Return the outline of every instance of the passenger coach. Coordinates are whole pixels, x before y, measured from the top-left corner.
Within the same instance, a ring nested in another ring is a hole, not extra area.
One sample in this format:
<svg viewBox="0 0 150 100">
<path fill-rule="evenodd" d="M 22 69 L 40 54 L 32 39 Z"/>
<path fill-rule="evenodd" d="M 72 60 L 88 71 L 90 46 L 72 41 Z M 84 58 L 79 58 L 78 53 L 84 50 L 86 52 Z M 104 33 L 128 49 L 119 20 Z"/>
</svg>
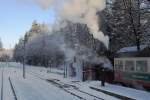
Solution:
<svg viewBox="0 0 150 100">
<path fill-rule="evenodd" d="M 122 48 L 122 49 L 118 51 L 117 55 L 114 59 L 114 67 L 115 81 L 121 83 L 123 83 L 127 85 L 128 83 L 128 85 L 137 86 L 141 85 L 142 86 L 150 89 L 150 48 L 148 46 L 144 45 L 141 46 L 141 51 L 139 52 L 138 53 L 136 47 L 130 47 Z"/>
</svg>

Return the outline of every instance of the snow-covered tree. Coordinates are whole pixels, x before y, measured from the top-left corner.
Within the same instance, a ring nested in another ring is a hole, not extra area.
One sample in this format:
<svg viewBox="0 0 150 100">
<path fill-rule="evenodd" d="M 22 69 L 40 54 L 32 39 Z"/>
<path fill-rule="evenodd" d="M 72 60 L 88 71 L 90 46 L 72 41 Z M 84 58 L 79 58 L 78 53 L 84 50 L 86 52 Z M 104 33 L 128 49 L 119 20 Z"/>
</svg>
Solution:
<svg viewBox="0 0 150 100">
<path fill-rule="evenodd" d="M 36 65 L 40 64 L 46 66 L 48 66 L 49 63 L 52 63 L 56 65 L 60 65 L 58 64 L 61 63 L 62 58 L 63 60 L 64 55 L 62 51 L 60 49 L 58 44 L 59 42 L 55 40 L 55 41 L 52 39 L 56 39 L 56 38 L 50 35 L 41 35 L 43 36 L 34 39 L 26 44 L 26 55 L 28 62 L 28 63 Z"/>
<path fill-rule="evenodd" d="M 13 56 L 14 60 L 18 62 L 22 62 L 23 61 L 24 51 L 23 42 L 24 42 L 22 38 L 19 40 L 19 43 L 15 45 Z"/>
<path fill-rule="evenodd" d="M 62 59 L 64 59 L 64 55 L 63 51 L 61 51 L 59 47 L 61 42 L 59 38 L 54 35 L 49 34 L 47 34 L 51 32 L 48 30 L 48 26 L 45 24 L 38 24 L 38 23 L 34 21 L 32 26 L 30 30 L 27 32 L 26 32 L 25 36 L 21 39 L 20 40 L 18 44 L 16 46 L 14 52 L 14 59 L 21 62 L 22 60 L 25 55 L 26 63 L 36 65 L 42 65 L 46 67 L 47 66 L 51 63 L 55 64 L 55 66 L 60 65 L 58 64 L 62 63 Z"/>
<path fill-rule="evenodd" d="M 105 27 L 106 33 L 109 34 L 110 38 L 110 50 L 114 52 L 115 52 L 121 48 L 123 47 L 136 45 L 139 46 L 140 44 L 144 44 L 143 39 L 145 40 L 147 40 L 143 38 L 148 37 L 144 35 L 147 34 L 148 34 L 149 27 L 147 26 L 150 26 L 149 23 L 148 18 L 149 20 L 149 13 L 150 15 L 148 8 L 149 1 L 147 0 L 116 0 L 112 3 L 108 3 L 108 5 L 106 9 L 105 9 L 103 13 L 105 24 L 106 22 Z M 144 6 L 144 7 L 142 6 L 143 4 Z M 112 1 L 114 0 L 109 0 Z"/>
</svg>

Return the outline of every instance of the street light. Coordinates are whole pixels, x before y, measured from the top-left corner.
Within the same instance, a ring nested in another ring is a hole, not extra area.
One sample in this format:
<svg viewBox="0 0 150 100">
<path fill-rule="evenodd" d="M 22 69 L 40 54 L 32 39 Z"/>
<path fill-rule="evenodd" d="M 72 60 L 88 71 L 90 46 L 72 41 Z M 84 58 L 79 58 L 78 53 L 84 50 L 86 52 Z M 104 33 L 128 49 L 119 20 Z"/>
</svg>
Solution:
<svg viewBox="0 0 150 100">
<path fill-rule="evenodd" d="M 66 70 L 65 61 L 63 62 L 64 70 L 64 78 L 66 78 Z"/>
<path fill-rule="evenodd" d="M 25 71 L 25 64 L 26 54 L 26 50 L 25 46 L 26 48 L 27 36 L 27 32 L 24 37 L 23 44 L 23 78 L 25 79 L 26 78 Z"/>
</svg>

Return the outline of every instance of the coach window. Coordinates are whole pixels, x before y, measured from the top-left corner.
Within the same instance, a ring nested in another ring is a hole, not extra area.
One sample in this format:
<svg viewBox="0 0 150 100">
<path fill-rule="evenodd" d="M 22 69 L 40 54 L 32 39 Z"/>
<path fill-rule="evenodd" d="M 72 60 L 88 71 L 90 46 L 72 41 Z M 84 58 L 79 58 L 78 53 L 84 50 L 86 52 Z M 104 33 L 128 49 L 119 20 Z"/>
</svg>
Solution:
<svg viewBox="0 0 150 100">
<path fill-rule="evenodd" d="M 147 72 L 148 70 L 148 65 L 147 61 L 136 61 L 136 71 L 141 72 Z"/>
<path fill-rule="evenodd" d="M 128 71 L 134 71 L 135 70 L 134 66 L 135 67 L 134 61 L 125 61 L 125 70 Z"/>
<path fill-rule="evenodd" d="M 116 60 L 115 63 L 115 69 L 118 70 L 123 70 L 123 61 L 119 60 Z"/>
</svg>

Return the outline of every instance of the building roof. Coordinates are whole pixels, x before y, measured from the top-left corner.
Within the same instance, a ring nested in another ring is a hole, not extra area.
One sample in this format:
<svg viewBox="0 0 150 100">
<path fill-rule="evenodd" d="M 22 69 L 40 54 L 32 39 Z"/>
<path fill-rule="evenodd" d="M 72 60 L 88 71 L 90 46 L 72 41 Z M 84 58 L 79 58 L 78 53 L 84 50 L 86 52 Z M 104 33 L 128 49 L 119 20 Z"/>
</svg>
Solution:
<svg viewBox="0 0 150 100">
<path fill-rule="evenodd" d="M 150 47 L 147 45 L 141 45 L 140 47 L 140 51 L 137 50 L 137 46 L 127 47 L 125 47 L 121 49 L 116 53 L 115 57 L 150 57 Z"/>
<path fill-rule="evenodd" d="M 130 52 L 137 52 L 138 50 L 137 51 L 137 46 L 134 46 L 130 47 L 125 47 L 120 49 L 117 53 L 124 53 L 127 52 L 125 53 Z M 143 50 L 147 47 L 149 46 L 146 45 L 142 45 L 140 46 L 141 52 Z"/>
</svg>

